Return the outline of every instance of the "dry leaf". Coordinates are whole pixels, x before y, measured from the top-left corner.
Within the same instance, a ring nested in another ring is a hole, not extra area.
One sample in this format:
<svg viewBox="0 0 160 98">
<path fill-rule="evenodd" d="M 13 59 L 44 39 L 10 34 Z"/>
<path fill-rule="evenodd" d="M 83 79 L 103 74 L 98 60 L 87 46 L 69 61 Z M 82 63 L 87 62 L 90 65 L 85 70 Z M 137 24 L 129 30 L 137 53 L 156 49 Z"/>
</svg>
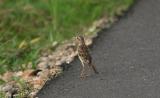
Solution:
<svg viewBox="0 0 160 98">
<path fill-rule="evenodd" d="M 8 72 L 4 73 L 4 74 L 2 78 L 3 80 L 7 82 L 11 80 L 13 76 L 13 72 Z"/>
<path fill-rule="evenodd" d="M 29 80 L 31 78 L 30 74 L 35 70 L 30 69 L 29 70 L 25 70 L 22 75 L 22 79 L 27 80 Z"/>
<path fill-rule="evenodd" d="M 25 49 L 28 45 L 28 43 L 24 40 L 19 44 L 18 48 L 21 49 Z"/>
<path fill-rule="evenodd" d="M 30 44 L 34 44 L 38 42 L 38 40 L 39 42 L 41 38 L 39 37 L 35 38 L 30 41 Z"/>
</svg>

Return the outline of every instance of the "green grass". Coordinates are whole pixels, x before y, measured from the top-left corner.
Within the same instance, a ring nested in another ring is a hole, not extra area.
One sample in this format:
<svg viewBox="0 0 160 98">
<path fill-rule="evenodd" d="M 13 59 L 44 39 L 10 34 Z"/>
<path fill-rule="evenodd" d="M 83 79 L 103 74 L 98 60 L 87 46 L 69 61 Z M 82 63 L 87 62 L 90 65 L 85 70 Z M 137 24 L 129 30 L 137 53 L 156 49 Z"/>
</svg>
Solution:
<svg viewBox="0 0 160 98">
<path fill-rule="evenodd" d="M 132 4 L 134 0 L 0 0 L 0 57 L 0 72 L 1 74 L 8 70 L 16 71 L 21 70 L 27 69 L 26 68 L 25 64 L 32 62 L 34 68 L 36 64 L 35 60 L 39 55 L 41 50 L 45 48 L 50 46 L 54 41 L 60 42 L 75 36 L 75 32 L 82 32 L 84 28 L 89 27 L 92 23 L 94 21 L 106 15 L 110 17 L 115 16 L 118 8 L 123 7 L 128 8 Z M 30 42 L 35 40 L 35 43 Z"/>
</svg>

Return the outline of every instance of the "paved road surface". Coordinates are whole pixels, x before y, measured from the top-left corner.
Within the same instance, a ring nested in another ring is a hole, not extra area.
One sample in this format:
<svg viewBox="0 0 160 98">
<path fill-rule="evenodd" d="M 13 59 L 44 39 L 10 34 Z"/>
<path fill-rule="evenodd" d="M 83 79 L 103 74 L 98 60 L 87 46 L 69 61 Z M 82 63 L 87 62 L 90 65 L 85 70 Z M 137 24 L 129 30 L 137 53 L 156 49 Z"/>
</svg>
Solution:
<svg viewBox="0 0 160 98">
<path fill-rule="evenodd" d="M 79 60 L 75 60 L 71 65 L 71 66 L 68 70 L 64 72 L 64 75 L 57 79 L 49 81 L 44 87 L 37 95 L 40 98 L 160 98 L 160 0 L 140 0 L 128 14 L 128 15 L 124 17 L 109 30 L 105 30 L 101 32 L 99 37 L 95 39 L 94 44 L 91 49 L 92 55 L 94 59 L 94 62 L 100 72 L 100 75 L 92 75 L 85 80 L 80 80 L 78 77 L 80 72 L 79 70 L 80 64 Z"/>
</svg>

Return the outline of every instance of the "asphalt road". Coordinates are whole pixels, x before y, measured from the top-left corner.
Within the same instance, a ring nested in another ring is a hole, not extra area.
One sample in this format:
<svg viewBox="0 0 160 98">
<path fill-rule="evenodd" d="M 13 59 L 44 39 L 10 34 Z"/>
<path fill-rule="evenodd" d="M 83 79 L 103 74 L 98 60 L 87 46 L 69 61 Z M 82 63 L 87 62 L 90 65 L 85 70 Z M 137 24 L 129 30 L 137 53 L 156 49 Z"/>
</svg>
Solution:
<svg viewBox="0 0 160 98">
<path fill-rule="evenodd" d="M 85 80 L 79 80 L 80 68 L 80 61 L 77 59 L 71 63 L 71 67 L 66 71 L 65 70 L 64 75 L 56 79 L 48 81 L 47 83 L 37 95 L 40 98 L 160 98 L 160 0 L 140 0 L 130 11 L 126 16 L 121 18 L 119 22 L 116 23 L 113 27 L 108 30 L 104 30 L 101 32 L 99 37 L 94 40 L 94 44 L 91 48 L 91 50 L 95 65 L 96 65 L 100 73 L 98 76 L 93 74 Z"/>
</svg>

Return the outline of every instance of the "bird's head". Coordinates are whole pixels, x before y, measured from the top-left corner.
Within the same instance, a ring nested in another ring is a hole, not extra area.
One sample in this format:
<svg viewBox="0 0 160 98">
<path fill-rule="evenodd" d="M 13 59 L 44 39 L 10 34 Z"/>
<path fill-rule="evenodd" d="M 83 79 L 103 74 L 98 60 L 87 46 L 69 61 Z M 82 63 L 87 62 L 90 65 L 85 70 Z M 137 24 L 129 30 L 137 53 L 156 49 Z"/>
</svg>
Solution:
<svg viewBox="0 0 160 98">
<path fill-rule="evenodd" d="M 76 35 L 76 39 L 79 45 L 83 44 L 84 43 L 84 39 L 83 36 L 79 36 L 81 35 L 77 36 Z"/>
</svg>

